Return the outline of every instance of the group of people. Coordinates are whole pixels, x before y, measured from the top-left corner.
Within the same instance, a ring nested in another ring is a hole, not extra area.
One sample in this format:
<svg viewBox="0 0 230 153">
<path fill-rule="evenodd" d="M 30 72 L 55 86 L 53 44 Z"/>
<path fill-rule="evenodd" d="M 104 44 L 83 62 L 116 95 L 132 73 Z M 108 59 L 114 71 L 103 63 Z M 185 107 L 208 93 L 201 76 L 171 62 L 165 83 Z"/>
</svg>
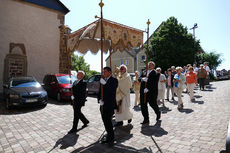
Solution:
<svg viewBox="0 0 230 153">
<path fill-rule="evenodd" d="M 149 119 L 148 104 L 154 111 L 156 115 L 156 121 L 159 121 L 161 117 L 161 113 L 158 106 L 158 101 L 162 101 L 163 106 L 165 106 L 165 92 L 167 88 L 166 96 L 167 96 L 166 100 L 169 101 L 169 93 L 171 89 L 172 100 L 174 100 L 175 94 L 178 98 L 178 109 L 183 108 L 183 104 L 181 96 L 183 90 L 187 88 L 191 101 L 195 100 L 193 92 L 194 88 L 197 83 L 197 76 L 199 79 L 200 89 L 204 89 L 204 82 L 203 78 L 207 78 L 208 74 L 204 67 L 204 65 L 200 65 L 200 69 L 198 69 L 194 66 L 188 65 L 187 70 L 180 67 L 172 67 L 168 69 L 166 75 L 161 73 L 161 68 L 155 68 L 155 63 L 151 61 L 148 64 L 148 71 L 142 73 L 139 77 L 139 72 L 136 70 L 133 85 L 129 73 L 128 74 L 126 65 L 122 65 L 118 66 L 113 76 L 112 71 L 110 67 L 104 67 L 103 72 L 104 78 L 99 79 L 101 85 L 98 96 L 98 102 L 100 105 L 100 110 L 102 119 L 107 135 L 100 141 L 103 143 L 112 143 L 114 140 L 114 134 L 113 127 L 122 126 L 126 120 L 129 125 L 132 121 L 133 115 L 130 106 L 130 89 L 132 86 L 135 93 L 135 100 L 134 105 L 136 106 L 140 105 L 143 118 L 142 124 L 149 124 Z M 72 129 L 67 133 L 73 133 L 77 132 L 77 128 L 79 119 L 83 122 L 83 128 L 87 126 L 89 122 L 81 111 L 82 106 L 84 106 L 86 99 L 86 82 L 83 81 L 84 73 L 83 71 L 78 71 L 77 76 L 78 80 L 73 83 L 73 102 L 74 116 Z M 115 116 L 116 125 L 112 125 L 112 119 Z"/>
</svg>

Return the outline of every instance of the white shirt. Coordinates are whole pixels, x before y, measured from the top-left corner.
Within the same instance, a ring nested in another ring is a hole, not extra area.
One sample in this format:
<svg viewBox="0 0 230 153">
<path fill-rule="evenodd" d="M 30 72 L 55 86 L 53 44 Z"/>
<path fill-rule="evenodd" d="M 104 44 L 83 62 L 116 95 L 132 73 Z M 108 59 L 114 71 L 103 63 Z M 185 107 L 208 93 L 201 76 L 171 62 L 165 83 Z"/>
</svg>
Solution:
<svg viewBox="0 0 230 153">
<path fill-rule="evenodd" d="M 210 69 L 208 65 L 206 66 L 204 66 L 204 68 L 207 72 L 207 75 L 209 75 Z"/>
</svg>

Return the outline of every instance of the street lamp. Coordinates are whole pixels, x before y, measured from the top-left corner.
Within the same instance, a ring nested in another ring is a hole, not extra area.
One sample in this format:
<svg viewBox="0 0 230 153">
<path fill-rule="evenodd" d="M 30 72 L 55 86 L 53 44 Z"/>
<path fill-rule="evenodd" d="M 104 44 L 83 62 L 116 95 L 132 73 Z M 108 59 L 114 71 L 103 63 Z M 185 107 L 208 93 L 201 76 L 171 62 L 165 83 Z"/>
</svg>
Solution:
<svg viewBox="0 0 230 153">
<path fill-rule="evenodd" d="M 199 27 L 198 26 L 197 23 L 194 23 L 194 25 L 191 29 L 190 27 L 190 30 L 193 30 L 194 44 L 194 50 L 195 48 L 195 43 L 196 39 L 195 34 L 195 29 Z M 196 60 L 196 51 L 194 51 L 194 63 L 196 63 L 195 58 Z"/>
<path fill-rule="evenodd" d="M 195 40 L 195 29 L 199 27 L 198 26 L 196 22 L 193 27 L 189 29 L 192 30 L 193 30 L 193 36 Z"/>
</svg>

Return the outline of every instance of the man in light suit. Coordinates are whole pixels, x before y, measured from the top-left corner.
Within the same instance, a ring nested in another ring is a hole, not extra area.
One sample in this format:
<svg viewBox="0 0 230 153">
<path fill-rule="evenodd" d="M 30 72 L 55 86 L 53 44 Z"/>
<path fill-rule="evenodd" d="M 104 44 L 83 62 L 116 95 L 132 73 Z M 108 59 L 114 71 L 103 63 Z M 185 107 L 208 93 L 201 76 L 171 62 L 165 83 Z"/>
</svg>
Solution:
<svg viewBox="0 0 230 153">
<path fill-rule="evenodd" d="M 83 124 L 82 128 L 86 127 L 89 122 L 81 111 L 82 106 L 86 105 L 85 104 L 86 98 L 86 82 L 83 81 L 83 78 L 85 74 L 83 71 L 78 71 L 77 76 L 78 81 L 77 79 L 73 84 L 73 88 L 72 86 L 73 91 L 73 95 L 74 99 L 73 103 L 74 115 L 73 124 L 72 129 L 67 133 L 75 133 L 77 132 L 77 128 L 79 120 L 80 119 L 83 123 Z"/>
<path fill-rule="evenodd" d="M 114 139 L 114 134 L 112 121 L 112 117 L 114 113 L 114 109 L 117 109 L 116 98 L 116 92 L 118 85 L 118 80 L 112 76 L 112 72 L 110 67 L 104 67 L 104 78 L 106 79 L 101 78 L 100 82 L 103 86 L 103 99 L 101 96 L 101 88 L 100 88 L 98 96 L 98 100 L 100 104 L 100 106 L 101 114 L 105 129 L 107 133 L 107 137 L 100 142 L 105 143 L 113 143 Z"/>
</svg>

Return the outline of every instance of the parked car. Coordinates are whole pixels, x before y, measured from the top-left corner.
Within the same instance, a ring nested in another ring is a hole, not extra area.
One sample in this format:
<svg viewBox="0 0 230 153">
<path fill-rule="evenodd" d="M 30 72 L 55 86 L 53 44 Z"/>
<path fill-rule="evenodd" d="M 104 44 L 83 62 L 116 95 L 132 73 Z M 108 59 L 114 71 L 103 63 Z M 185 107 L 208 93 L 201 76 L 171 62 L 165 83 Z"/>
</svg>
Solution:
<svg viewBox="0 0 230 153">
<path fill-rule="evenodd" d="M 71 91 L 72 85 L 77 79 L 78 78 L 74 75 L 71 76 L 72 84 L 70 84 L 70 78 L 69 74 L 46 74 L 43 80 L 43 86 L 44 88 L 47 92 L 49 97 L 56 98 L 58 102 L 59 101 L 66 100 L 70 100 L 72 95 Z"/>
<path fill-rule="evenodd" d="M 99 75 L 94 75 L 90 77 L 87 81 L 87 85 L 88 93 L 91 94 L 98 94 L 99 92 L 100 85 L 100 81 L 101 75 L 97 74 Z"/>
<path fill-rule="evenodd" d="M 47 97 L 47 93 L 40 84 L 34 77 L 14 77 L 10 79 L 9 80 L 9 81 L 3 85 L 3 95 L 6 102 L 6 108 L 9 109 L 13 106 L 23 105 L 36 104 L 40 104 L 45 106 L 47 103 L 48 98 Z"/>
<path fill-rule="evenodd" d="M 87 82 L 88 93 L 91 94 L 97 94 L 99 93 L 100 85 L 100 80 L 101 76 L 99 73 L 98 75 L 94 75 L 89 78 Z M 130 77 L 133 84 L 133 77 L 135 77 L 135 74 L 134 73 L 130 73 Z M 134 92 L 132 87 L 130 90 L 130 92 Z"/>
<path fill-rule="evenodd" d="M 129 72 L 132 83 L 132 88 L 130 88 L 130 92 L 133 93 L 134 93 L 133 87 L 134 85 L 134 81 L 135 73 L 130 73 Z"/>
</svg>

